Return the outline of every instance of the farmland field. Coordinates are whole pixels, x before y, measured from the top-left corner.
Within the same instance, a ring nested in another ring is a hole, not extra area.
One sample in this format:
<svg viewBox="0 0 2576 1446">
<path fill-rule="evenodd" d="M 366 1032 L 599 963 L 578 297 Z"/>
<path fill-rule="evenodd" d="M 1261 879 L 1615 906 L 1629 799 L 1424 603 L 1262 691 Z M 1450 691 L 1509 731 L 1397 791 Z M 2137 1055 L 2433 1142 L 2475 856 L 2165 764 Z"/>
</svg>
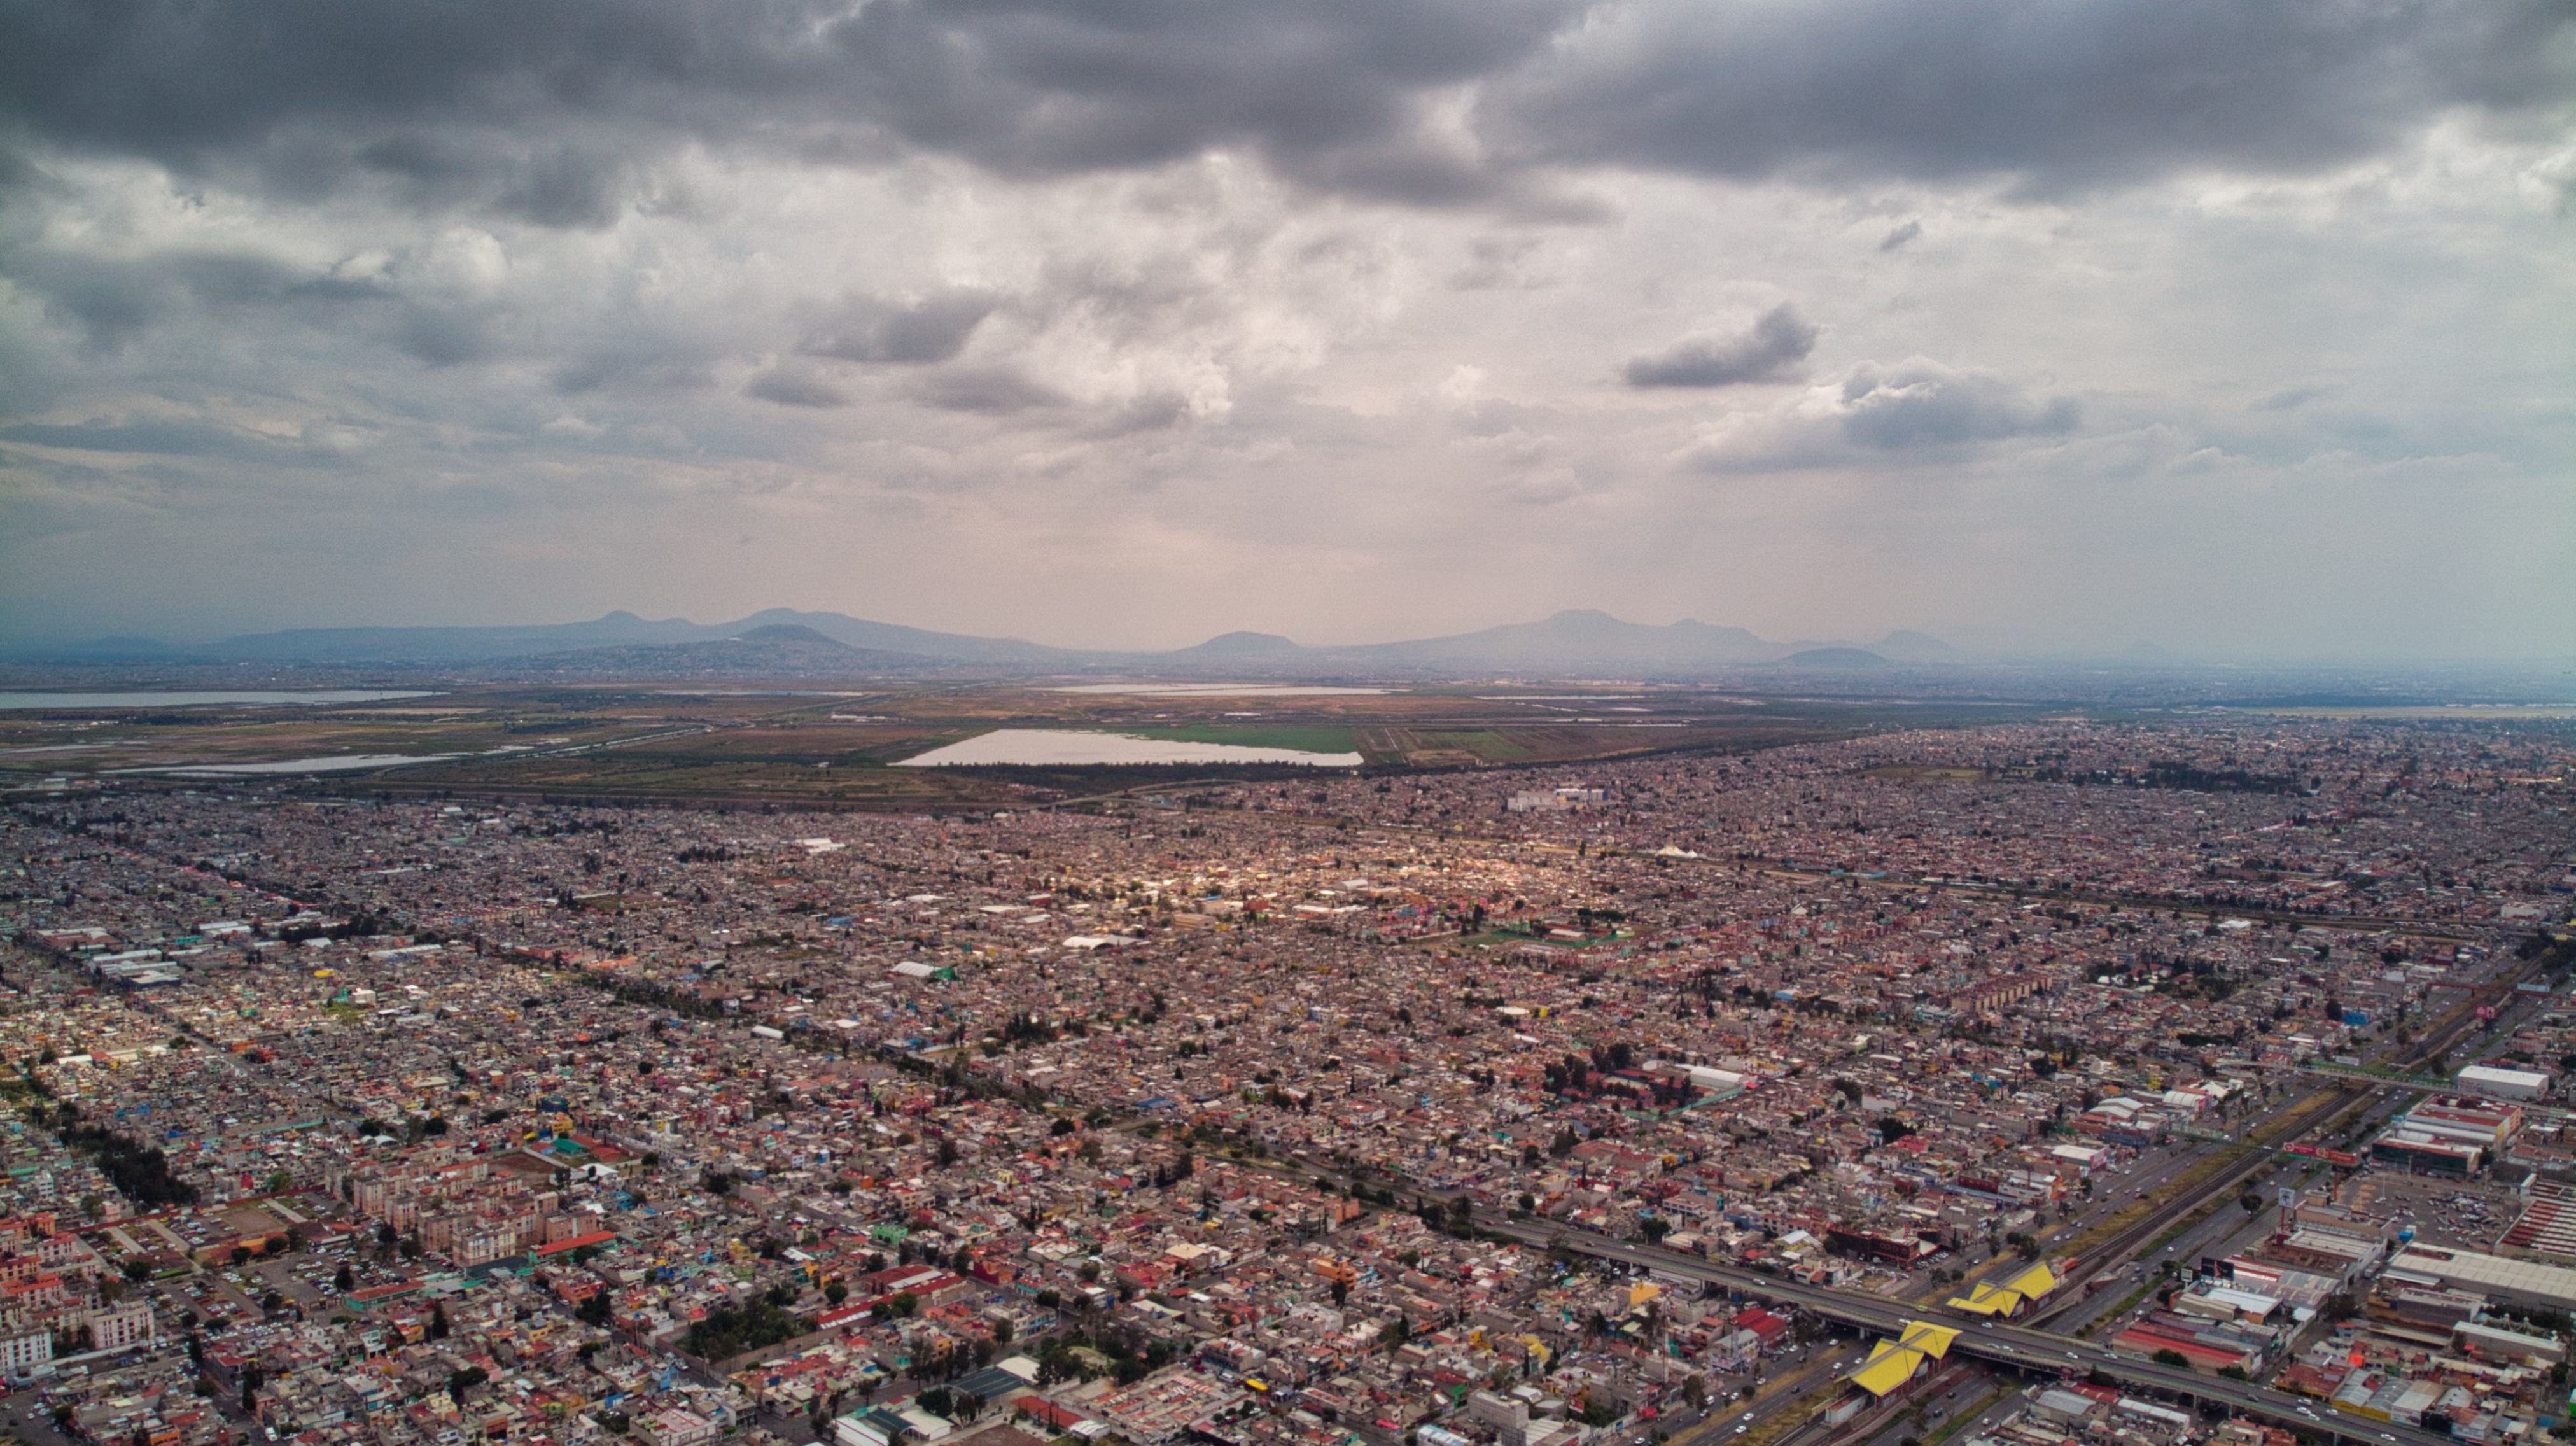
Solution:
<svg viewBox="0 0 2576 1446">
<path fill-rule="evenodd" d="M 996 729 L 1090 729 L 1156 740 L 1361 756 L 1370 769 L 1495 769 L 1683 751 L 1743 751 L 1891 727 L 1948 726 L 2032 716 L 2031 707 L 1749 697 L 1683 688 L 1518 689 L 1390 686 L 1383 692 L 1291 693 L 1062 692 L 1063 679 L 1014 681 L 918 681 L 826 692 L 810 683 L 706 691 L 655 683 L 444 686 L 425 696 L 317 706 L 256 701 L 159 711 L 64 695 L 60 705 L 0 712 L 0 790 L 23 795 L 78 789 L 290 785 L 343 793 L 415 793 L 864 809 L 1007 808 L 1237 764 L 899 768 L 902 761 Z M 319 772 L 310 780 L 264 770 L 281 764 Z M 222 779 L 175 770 L 228 769 Z"/>
</svg>

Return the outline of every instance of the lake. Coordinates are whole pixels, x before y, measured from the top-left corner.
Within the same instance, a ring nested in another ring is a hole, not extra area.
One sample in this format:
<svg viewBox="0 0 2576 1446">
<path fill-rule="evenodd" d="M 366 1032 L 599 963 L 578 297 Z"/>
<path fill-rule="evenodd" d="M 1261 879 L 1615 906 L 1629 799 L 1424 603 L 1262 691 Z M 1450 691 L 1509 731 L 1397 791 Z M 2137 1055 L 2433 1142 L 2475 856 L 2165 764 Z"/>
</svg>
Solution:
<svg viewBox="0 0 2576 1446">
<path fill-rule="evenodd" d="M 51 693 L 43 692 L 0 692 L 0 710 L 56 710 L 162 708 L 214 705 L 285 706 L 350 704 L 437 696 L 436 692 L 421 690 L 337 690 L 329 691 L 253 691 L 237 692 L 203 691 Z"/>
<path fill-rule="evenodd" d="M 1357 767 L 1365 760 L 1358 752 L 1328 753 L 1276 748 L 1143 738 L 1111 733 L 1046 729 L 998 729 L 903 760 L 897 766 L 927 767 L 980 765 L 1155 764 L 1296 764 L 1323 767 Z"/>
</svg>

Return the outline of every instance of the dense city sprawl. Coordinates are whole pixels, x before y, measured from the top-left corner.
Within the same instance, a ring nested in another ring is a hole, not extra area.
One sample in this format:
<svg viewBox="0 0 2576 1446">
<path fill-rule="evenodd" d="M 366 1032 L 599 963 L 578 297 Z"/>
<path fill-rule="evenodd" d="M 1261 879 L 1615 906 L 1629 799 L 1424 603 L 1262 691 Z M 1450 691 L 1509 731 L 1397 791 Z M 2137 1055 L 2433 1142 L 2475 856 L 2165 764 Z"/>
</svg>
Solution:
<svg viewBox="0 0 2576 1446">
<path fill-rule="evenodd" d="M 1199 784 L 1100 808 L 912 818 L 325 798 L 262 784 L 24 798 L 2 816 L 0 1356 L 28 1429 L 99 1442 L 827 1439 L 859 1445 L 1117 1438 L 1141 1446 L 1584 1446 L 1753 1429 L 2051 1446 L 2069 1441 L 2286 1443 L 2326 1429 L 2192 1399 L 2098 1363 L 2042 1374 L 1965 1360 L 1989 1325 L 2039 1323 L 2139 1364 L 2311 1397 L 2317 1419 L 2504 1443 L 2566 1424 L 2566 1312 L 2576 1308 L 2575 1010 L 2559 989 L 2576 852 L 2566 731 L 2244 721 L 2163 727 L 2037 724 L 1562 769 Z M 1921 1324 L 1873 1346 L 1817 1300 L 1867 1297 Z"/>
</svg>

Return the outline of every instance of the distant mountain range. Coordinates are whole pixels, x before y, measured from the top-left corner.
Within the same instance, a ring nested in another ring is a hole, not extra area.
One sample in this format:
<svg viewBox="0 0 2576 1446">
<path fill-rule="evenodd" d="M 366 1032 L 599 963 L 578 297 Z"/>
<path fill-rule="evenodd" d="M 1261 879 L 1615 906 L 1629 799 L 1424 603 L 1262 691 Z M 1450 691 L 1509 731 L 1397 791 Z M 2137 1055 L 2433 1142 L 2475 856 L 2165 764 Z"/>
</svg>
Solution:
<svg viewBox="0 0 2576 1446">
<path fill-rule="evenodd" d="M 199 647 L 170 647 L 130 636 L 20 654 L 58 662 L 313 665 L 407 667 L 525 679 L 601 680 L 656 678 L 1147 672 L 1270 678 L 1374 676 L 1596 676 L 1690 678 L 1749 668 L 1827 671 L 1937 665 L 1963 661 L 1951 646 L 1919 632 L 1897 631 L 1869 644 L 1767 641 L 1744 629 L 1686 620 L 1665 626 L 1634 624 L 1595 610 L 1565 610 L 1543 620 L 1430 639 L 1335 647 L 1308 647 L 1272 633 L 1230 632 L 1189 648 L 1149 653 L 1063 649 L 1017 640 L 938 632 L 829 613 L 770 609 L 730 623 L 703 625 L 680 619 L 648 620 L 622 610 L 585 622 L 533 626 L 301 629 L 241 636 Z"/>
</svg>

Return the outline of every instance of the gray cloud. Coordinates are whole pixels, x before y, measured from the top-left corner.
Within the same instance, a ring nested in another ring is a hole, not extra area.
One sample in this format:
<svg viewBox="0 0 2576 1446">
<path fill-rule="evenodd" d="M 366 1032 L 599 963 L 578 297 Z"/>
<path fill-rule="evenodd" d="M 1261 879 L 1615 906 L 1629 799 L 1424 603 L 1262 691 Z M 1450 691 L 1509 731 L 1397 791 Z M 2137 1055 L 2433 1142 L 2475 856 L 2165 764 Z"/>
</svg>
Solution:
<svg viewBox="0 0 2576 1446">
<path fill-rule="evenodd" d="M 960 368 L 926 379 L 914 392 L 921 401 L 943 410 L 997 415 L 1063 405 L 1067 399 L 1056 391 L 1016 371 L 999 368 Z"/>
<path fill-rule="evenodd" d="M 530 163 L 495 203 L 503 213 L 542 226 L 563 229 L 597 230 L 613 224 L 624 204 L 623 163 L 618 158 L 590 153 L 571 147 L 559 147 Z"/>
<path fill-rule="evenodd" d="M 2010 0 L 1969 0 L 1929 7 L 1902 0 L 1831 0 L 1805 5 L 1708 5 L 1689 0 L 1642 0 L 1601 10 L 1601 22 L 1503 82 L 1486 113 L 1522 157 L 1582 165 L 1613 161 L 1700 174 L 1752 177 L 1802 170 L 1936 179 L 2007 174 L 2045 189 L 2085 188 L 2195 166 L 2298 172 L 2382 150 L 2452 106 L 2523 107 L 2565 98 L 2564 43 L 2576 14 L 2555 0 L 2406 0 L 2374 6 L 2323 0 L 2248 6 L 2228 0 L 2087 0 L 2036 7 Z"/>
<path fill-rule="evenodd" d="M 227 461 L 265 468 L 329 465 L 338 459 L 326 448 L 315 448 L 302 438 L 293 443 L 192 417 L 163 417 L 120 420 L 97 418 L 74 424 L 11 423 L 0 426 L 0 441 L 74 451 Z"/>
<path fill-rule="evenodd" d="M 1893 252 L 1919 238 L 1923 229 L 1919 220 L 1910 220 L 1891 230 L 1880 242 L 1877 249 L 1882 253 Z"/>
<path fill-rule="evenodd" d="M 194 309 L 214 310 L 244 308 L 301 310 L 310 315 L 335 310 L 347 302 L 381 299 L 386 293 L 372 285 L 308 272 L 267 257 L 240 251 L 169 250 L 122 258 L 68 250 L 30 248 L 0 254 L 0 271 L 43 300 L 50 314 L 81 328 L 93 349 L 111 353 L 172 316 Z"/>
<path fill-rule="evenodd" d="M 146 155 L 188 173 L 230 170 L 284 195 L 392 180 L 421 204 L 477 204 L 547 228 L 598 228 L 618 214 L 634 164 L 688 140 L 867 163 L 927 149 L 1021 177 L 1154 166 L 1221 148 L 1247 148 L 1305 187 L 1429 204 L 1528 203 L 1522 167 L 1628 165 L 1743 177 L 1821 168 L 1931 178 L 2009 173 L 2046 187 L 2085 186 L 2199 164 L 2300 170 L 2384 148 L 2452 106 L 2520 107 L 2562 98 L 2568 9 L 2556 0 L 2407 0 L 2371 7 L 2325 0 L 2248 7 L 2225 0 L 2088 0 L 2035 10 L 2014 0 L 1971 0 L 1929 9 L 1900 0 L 1829 0 L 1790 8 L 1644 0 L 1596 8 L 1565 0 L 1286 0 L 1255 6 L 1180 0 L 767 0 L 566 0 L 533 8 L 507 0 L 135 0 L 115 6 L 0 0 L 0 113 L 27 134 L 70 147 Z M 1462 133 L 1435 118 L 1434 96 L 1475 81 L 1486 86 Z"/>
<path fill-rule="evenodd" d="M 850 301 L 840 315 L 810 335 L 799 349 L 805 354 L 863 363 L 934 363 L 954 359 L 978 324 L 995 308 L 996 299 L 982 291 L 961 288 L 902 304 L 866 297 Z"/>
<path fill-rule="evenodd" d="M 1005 174 L 1037 175 L 1154 165 L 1224 146 L 1248 146 L 1310 185 L 1440 203 L 1481 198 L 1496 189 L 1470 159 L 1419 136 L 1418 97 L 1511 66 L 1546 41 L 1574 10 L 1568 0 L 1314 0 L 1258 6 L 1211 6 L 1179 0 L 972 3 L 968 0 L 897 0 L 855 8 L 830 0 L 719 5 L 680 0 L 570 0 L 532 10 L 505 0 L 416 5 L 399 0 L 156 0 L 89 7 L 6 0 L 0 14 L 0 110 L 34 133 L 77 146 L 146 155 L 187 171 L 240 159 L 273 185 L 300 191 L 378 171 L 450 194 L 481 189 L 508 211 L 542 226 L 596 226 L 614 205 L 619 154 L 638 155 L 685 137 L 866 161 L 914 148 L 954 154 Z M 512 163 L 490 153 L 489 132 L 520 136 L 585 127 L 594 146 Z M 472 182 L 504 167 L 521 172 L 479 189 Z"/>
<path fill-rule="evenodd" d="M 824 379 L 804 371 L 784 368 L 774 368 L 753 378 L 744 388 L 748 395 L 782 405 L 801 408 L 824 409 L 843 407 L 850 403 L 847 395 Z"/>
<path fill-rule="evenodd" d="M 2335 388 L 2320 384 L 2294 387 L 2271 393 L 2248 404 L 2252 411 L 2292 411 L 2330 394 Z"/>
<path fill-rule="evenodd" d="M 461 312 L 425 307 L 412 307 L 395 331 L 395 345 L 403 352 L 432 367 L 449 367 L 484 360 L 497 353 L 500 347 L 481 318 Z"/>
<path fill-rule="evenodd" d="M 1951 367 L 1918 357 L 1890 368 L 1867 363 L 1855 369 L 1841 386 L 1841 433 L 1849 441 L 1880 450 L 1943 446 L 2021 436 L 2062 434 L 2073 430 L 2081 418 L 2077 402 L 2065 396 L 2038 398 L 1993 373 Z"/>
<path fill-rule="evenodd" d="M 555 368 L 550 379 L 557 393 L 573 396 L 619 386 L 661 391 L 704 389 L 713 383 L 713 368 L 725 353 L 716 339 L 663 320 L 633 321 L 620 319 L 599 326 Z"/>
<path fill-rule="evenodd" d="M 1812 352 L 1820 329 L 1800 318 L 1786 302 L 1762 316 L 1748 332 L 1732 338 L 1691 338 L 1658 355 L 1631 359 L 1622 371 L 1631 386 L 1704 388 L 1794 379 L 1799 364 Z"/>
</svg>

